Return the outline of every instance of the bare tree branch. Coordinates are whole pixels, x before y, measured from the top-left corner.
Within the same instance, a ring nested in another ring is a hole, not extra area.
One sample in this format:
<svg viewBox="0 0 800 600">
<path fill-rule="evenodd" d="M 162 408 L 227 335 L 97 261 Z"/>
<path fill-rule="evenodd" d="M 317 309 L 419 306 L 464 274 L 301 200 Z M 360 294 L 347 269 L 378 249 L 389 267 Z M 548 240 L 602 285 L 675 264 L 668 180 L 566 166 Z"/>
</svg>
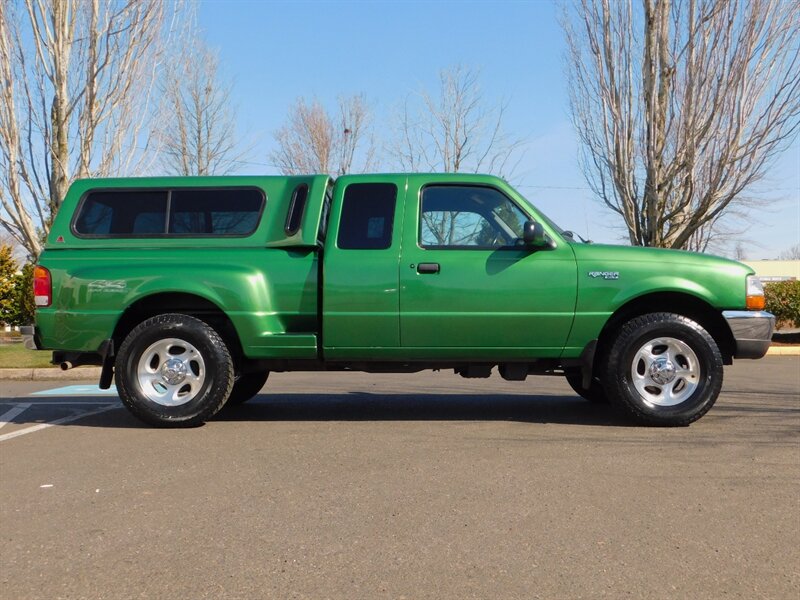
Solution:
<svg viewBox="0 0 800 600">
<path fill-rule="evenodd" d="M 200 41 L 196 40 L 187 46 L 181 59 L 169 65 L 158 86 L 159 94 L 167 114 L 159 136 L 161 155 L 161 164 L 171 173 L 182 175 L 221 175 L 230 172 L 237 162 L 242 159 L 246 150 L 240 149 L 236 138 L 235 116 L 230 95 L 231 85 L 219 79 L 219 64 L 217 55 Z"/>
<path fill-rule="evenodd" d="M 793 246 L 780 253 L 779 260 L 800 260 L 800 243 L 798 243 Z"/>
<path fill-rule="evenodd" d="M 508 136 L 503 129 L 503 119 L 507 108 L 505 104 L 495 106 L 487 105 L 480 89 L 478 71 L 462 66 L 456 66 L 440 71 L 440 85 L 436 95 L 424 90 L 419 95 L 419 101 L 412 107 L 407 98 L 397 119 L 397 133 L 391 151 L 401 168 L 410 171 L 425 170 L 451 172 L 467 171 L 472 172 L 486 171 L 509 177 L 516 165 L 510 161 L 521 158 L 522 141 Z"/>
<path fill-rule="evenodd" d="M 374 146 L 371 134 L 371 113 L 363 95 L 338 98 L 338 110 L 335 115 L 329 114 L 316 98 L 309 104 L 301 97 L 289 111 L 288 122 L 273 134 L 278 148 L 269 154 L 269 159 L 285 174 L 327 173 L 339 176 L 354 171 L 366 172 L 371 168 L 374 160 Z"/>
<path fill-rule="evenodd" d="M 76 178 L 137 172 L 153 157 L 149 148 L 152 86 L 172 39 L 177 16 L 184 9 L 181 2 L 164 3 L 156 0 L 128 0 L 118 3 L 96 0 L 19 0 L 0 4 L 0 223 L 34 258 L 41 251 L 43 239 L 70 183 Z"/>
<path fill-rule="evenodd" d="M 573 122 L 582 144 L 582 164 L 589 186 L 606 205 L 624 219 L 632 245 L 705 248 L 729 211 L 745 211 L 752 201 L 743 195 L 762 179 L 769 164 L 793 141 L 800 125 L 800 3 L 775 0 L 574 0 L 574 10 L 562 20 L 568 44 L 567 64 Z"/>
</svg>

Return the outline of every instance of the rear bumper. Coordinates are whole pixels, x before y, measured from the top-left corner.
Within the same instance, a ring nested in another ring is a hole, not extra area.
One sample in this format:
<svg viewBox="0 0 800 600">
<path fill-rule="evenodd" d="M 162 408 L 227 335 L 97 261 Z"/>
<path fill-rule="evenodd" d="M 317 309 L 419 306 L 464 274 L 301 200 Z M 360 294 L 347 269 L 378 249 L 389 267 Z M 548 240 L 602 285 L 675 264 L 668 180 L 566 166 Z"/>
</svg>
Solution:
<svg viewBox="0 0 800 600">
<path fill-rule="evenodd" d="M 723 315 L 729 326 L 735 341 L 735 349 L 734 358 L 758 359 L 764 356 L 769 348 L 775 324 L 775 318 L 771 313 L 762 311 L 723 311 Z"/>
</svg>

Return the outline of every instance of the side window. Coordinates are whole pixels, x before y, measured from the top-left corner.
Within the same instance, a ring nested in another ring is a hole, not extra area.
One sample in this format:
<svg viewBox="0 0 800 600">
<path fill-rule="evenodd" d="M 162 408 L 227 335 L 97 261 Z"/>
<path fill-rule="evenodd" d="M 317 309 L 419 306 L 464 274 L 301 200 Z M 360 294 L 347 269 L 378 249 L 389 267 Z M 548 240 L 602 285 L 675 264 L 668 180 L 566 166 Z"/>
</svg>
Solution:
<svg viewBox="0 0 800 600">
<path fill-rule="evenodd" d="M 164 191 L 112 191 L 108 192 L 90 192 L 82 203 L 73 227 L 77 234 L 87 236 L 131 236 L 163 234 L 165 228 L 168 192 Z"/>
<path fill-rule="evenodd" d="M 83 199 L 72 226 L 77 236 L 117 237 L 162 236 L 166 234 L 186 236 L 214 235 L 221 236 L 227 235 L 242 236 L 251 234 L 257 228 L 265 202 L 265 197 L 259 189 L 221 188 L 217 189 L 139 190 L 102 191 L 91 192 Z"/>
<path fill-rule="evenodd" d="M 454 185 L 437 185 L 424 187 L 422 191 L 419 232 L 419 243 L 422 248 L 498 248 L 515 245 L 522 237 L 524 224 L 527 218 L 517 206 L 501 192 L 489 187 Z"/>
<path fill-rule="evenodd" d="M 382 183 L 364 184 L 352 184 L 347 187 L 344 194 L 337 244 L 340 249 L 385 249 L 391 247 L 392 235 L 397 189 L 395 185 Z"/>
<path fill-rule="evenodd" d="M 303 183 L 297 186 L 293 191 L 285 225 L 285 233 L 291 236 L 297 233 L 300 227 L 306 204 L 308 195 L 308 185 Z"/>
<path fill-rule="evenodd" d="M 185 235 L 228 235 L 241 236 L 250 234 L 257 228 L 264 202 L 264 197 L 260 191 L 253 189 L 182 189 L 172 191 L 170 206 L 169 233 Z"/>
</svg>

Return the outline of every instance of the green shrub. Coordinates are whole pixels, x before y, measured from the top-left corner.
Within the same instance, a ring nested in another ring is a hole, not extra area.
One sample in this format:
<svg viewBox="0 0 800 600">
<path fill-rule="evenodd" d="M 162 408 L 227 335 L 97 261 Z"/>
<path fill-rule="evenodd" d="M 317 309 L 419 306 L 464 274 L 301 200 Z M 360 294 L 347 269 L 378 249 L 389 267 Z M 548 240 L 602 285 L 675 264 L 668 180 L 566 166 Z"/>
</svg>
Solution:
<svg viewBox="0 0 800 600">
<path fill-rule="evenodd" d="M 12 254 L 12 248 L 7 245 L 0 245 L 0 324 L 16 324 L 18 311 L 16 298 L 17 272 L 17 265 Z"/>
<path fill-rule="evenodd" d="M 800 327 L 800 281 L 783 281 L 779 282 L 765 283 L 766 310 L 775 315 L 777 323 L 790 326 Z"/>
<path fill-rule="evenodd" d="M 33 264 L 26 264 L 22 269 L 21 273 L 17 273 L 17 265 L 10 246 L 6 245 L 0 245 L 0 325 L 28 325 L 34 322 L 35 305 L 33 291 Z"/>
<path fill-rule="evenodd" d="M 29 325 L 34 323 L 35 313 L 35 303 L 33 289 L 33 275 L 34 263 L 28 263 L 22 268 L 22 272 L 17 276 L 15 289 L 16 295 L 17 321 L 16 325 Z"/>
</svg>

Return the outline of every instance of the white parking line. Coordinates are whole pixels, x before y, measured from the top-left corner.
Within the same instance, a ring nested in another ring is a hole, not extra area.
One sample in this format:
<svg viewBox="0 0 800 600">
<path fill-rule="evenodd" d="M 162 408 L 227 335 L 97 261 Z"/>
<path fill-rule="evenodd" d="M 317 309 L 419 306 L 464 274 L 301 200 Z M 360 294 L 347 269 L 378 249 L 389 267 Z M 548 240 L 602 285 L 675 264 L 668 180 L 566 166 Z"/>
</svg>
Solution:
<svg viewBox="0 0 800 600">
<path fill-rule="evenodd" d="M 96 385 L 73 385 L 69 386 L 47 389 L 31 393 L 30 396 L 117 396 L 116 386 L 112 385 L 109 389 L 103 390 Z"/>
<path fill-rule="evenodd" d="M 23 412 L 32 405 L 31 403 L 22 403 L 14 405 L 15 406 L 0 416 L 0 428 L 1 428 L 13 420 L 17 416 Z"/>
<path fill-rule="evenodd" d="M 42 400 L 40 401 L 34 400 L 24 403 L 29 406 L 80 406 L 109 405 L 110 403 L 108 399 L 104 400 L 66 400 L 62 401 L 56 400 L 51 401 L 47 400 Z M 8 405 L 12 406 L 21 405 L 17 402 L 5 402 L 0 399 L 0 406 Z"/>
<path fill-rule="evenodd" d="M 51 422 L 39 424 L 9 433 L 0 435 L 0 442 L 6 441 L 14 438 L 41 430 L 50 427 L 67 423 L 121 407 L 119 404 L 109 404 L 97 409 L 61 418 Z"/>
</svg>

